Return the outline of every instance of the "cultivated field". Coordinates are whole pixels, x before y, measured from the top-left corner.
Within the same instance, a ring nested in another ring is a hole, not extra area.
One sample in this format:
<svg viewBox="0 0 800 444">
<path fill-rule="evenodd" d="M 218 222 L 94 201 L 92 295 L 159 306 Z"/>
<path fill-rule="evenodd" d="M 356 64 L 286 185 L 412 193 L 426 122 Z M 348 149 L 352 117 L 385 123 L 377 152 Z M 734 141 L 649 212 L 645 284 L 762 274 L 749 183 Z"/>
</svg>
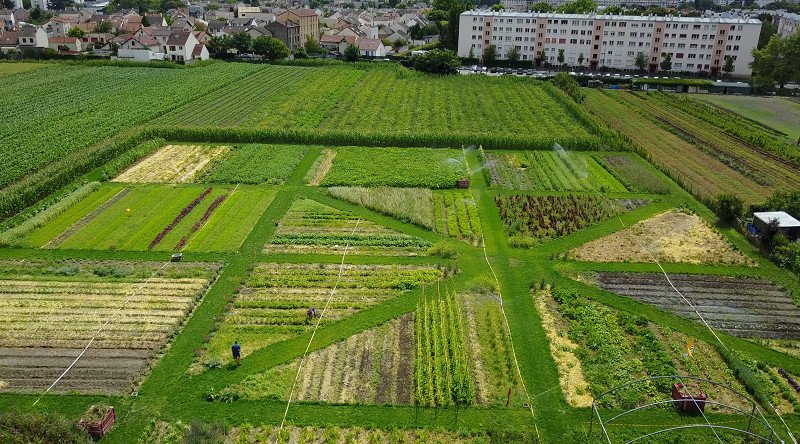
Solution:
<svg viewBox="0 0 800 444">
<path fill-rule="evenodd" d="M 467 175 L 461 151 L 452 149 L 343 147 L 337 149 L 331 165 L 319 184 L 325 186 L 386 186 L 440 188 L 455 188 L 457 180 Z M 325 168 L 326 162 L 319 162 L 320 167 Z"/>
<path fill-rule="evenodd" d="M 475 201 L 470 190 L 448 190 L 434 191 L 423 188 L 398 188 L 380 187 L 374 188 L 352 187 L 332 187 L 327 190 L 333 196 L 374 210 L 394 217 L 476 245 L 482 243 L 482 232 Z"/>
<path fill-rule="evenodd" d="M 700 99 L 706 101 L 784 133 L 794 141 L 800 136 L 800 129 L 797 124 L 800 120 L 800 104 L 790 99 L 781 97 L 765 97 L 730 95 L 708 95 L 699 96 Z"/>
<path fill-rule="evenodd" d="M 341 254 L 348 245 L 348 254 L 407 255 L 415 255 L 424 254 L 430 243 L 422 239 L 389 229 L 350 213 L 330 207 L 310 199 L 295 200 L 289 209 L 278 223 L 274 235 L 265 247 L 265 252 L 324 253 Z"/>
<path fill-rule="evenodd" d="M 482 162 L 485 167 L 484 171 L 491 186 L 504 189 L 515 190 L 627 192 L 626 188 L 590 156 L 586 154 L 553 150 L 555 151 L 530 151 L 520 152 L 486 151 L 482 152 Z"/>
<path fill-rule="evenodd" d="M 94 338 L 92 350 L 57 387 L 57 391 L 74 390 L 91 393 L 125 393 L 137 382 L 155 355 L 167 342 L 203 295 L 217 271 L 215 266 L 188 263 L 164 266 L 155 263 L 67 261 L 58 263 L 38 261 L 4 261 L 0 267 L 0 378 L 0 391 L 22 392 L 39 391 L 49 386 L 81 351 L 89 340 Z M 101 332 L 98 325 L 108 322 Z"/>
<path fill-rule="evenodd" d="M 273 191 L 248 187 L 191 185 L 173 186 L 158 185 L 136 186 L 123 186 L 115 184 L 102 187 L 28 235 L 26 239 L 29 245 L 63 249 L 140 250 L 176 251 L 186 249 L 197 251 L 236 251 L 274 196 Z"/>
<path fill-rule="evenodd" d="M 594 240 L 570 252 L 570 257 L 579 260 L 597 262 L 652 262 L 656 260 L 660 262 L 683 262 L 701 264 L 745 265 L 752 263 L 736 250 L 697 215 L 673 210 L 637 223 L 623 230 L 602 238 Z"/>
<path fill-rule="evenodd" d="M 230 360 L 228 347 L 236 340 L 245 345 L 242 355 L 246 355 L 268 345 L 297 335 L 313 328 L 317 320 L 309 320 L 306 315 L 307 308 L 315 307 L 320 314 L 336 283 L 339 275 L 339 266 L 324 264 L 285 264 L 267 263 L 257 265 L 247 279 L 244 286 L 237 294 L 232 308 L 209 344 L 206 363 L 214 359 L 225 361 Z M 323 326 L 344 318 L 352 314 L 400 295 L 407 290 L 440 278 L 441 272 L 435 268 L 406 266 L 369 266 L 349 265 L 344 267 L 331 305 L 321 321 Z"/>
<path fill-rule="evenodd" d="M 743 337 L 778 338 L 791 338 L 796 339 L 800 337 L 800 310 L 787 293 L 769 281 L 753 278 L 742 278 L 708 275 L 671 275 L 670 279 L 677 288 L 700 312 L 712 327 Z M 663 275 L 635 273 L 596 273 L 595 278 L 599 286 L 605 290 L 631 297 L 657 307 L 695 320 L 699 320 L 693 309 L 670 288 Z"/>
<path fill-rule="evenodd" d="M 529 247 L 545 240 L 569 234 L 620 214 L 624 211 L 645 205 L 648 201 L 636 200 L 610 200 L 602 197 L 574 195 L 562 196 L 499 195 L 494 198 L 500 212 L 500 216 L 512 246 Z"/>
<path fill-rule="evenodd" d="M 116 177 L 113 181 L 120 182 L 145 183 L 178 183 L 193 182 L 198 175 L 213 162 L 227 153 L 231 147 L 223 146 L 189 145 L 167 145 L 139 162 Z"/>
</svg>

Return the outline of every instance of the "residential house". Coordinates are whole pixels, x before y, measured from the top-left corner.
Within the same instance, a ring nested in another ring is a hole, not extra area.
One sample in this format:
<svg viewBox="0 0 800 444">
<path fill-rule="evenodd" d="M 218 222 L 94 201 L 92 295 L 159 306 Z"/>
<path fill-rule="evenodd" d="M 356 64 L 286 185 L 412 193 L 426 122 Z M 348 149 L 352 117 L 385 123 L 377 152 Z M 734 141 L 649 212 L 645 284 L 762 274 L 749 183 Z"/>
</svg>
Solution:
<svg viewBox="0 0 800 444">
<path fill-rule="evenodd" d="M 4 31 L 11 31 L 16 29 L 16 20 L 12 10 L 4 9 L 0 9 L 0 28 L 0 32 Z"/>
<path fill-rule="evenodd" d="M 200 43 L 192 32 L 186 31 L 174 32 L 167 41 L 166 46 L 166 59 L 181 63 L 190 63 L 199 60 L 204 60 L 208 59 L 208 52 L 204 45 Z"/>
<path fill-rule="evenodd" d="M 320 39 L 319 44 L 330 52 L 342 54 L 347 47 L 351 44 L 355 44 L 357 38 L 355 36 L 339 35 L 323 35 Z"/>
<path fill-rule="evenodd" d="M 21 29 L 19 33 L 19 38 L 18 45 L 20 49 L 27 48 L 49 48 L 48 36 L 44 28 L 37 26 L 26 26 Z"/>
<path fill-rule="evenodd" d="M 75 22 L 71 19 L 63 17 L 57 16 L 51 19 L 44 27 L 47 34 L 52 37 L 66 37 L 71 28 L 73 27 Z"/>
<path fill-rule="evenodd" d="M 290 20 L 278 18 L 275 22 L 268 23 L 266 27 L 272 34 L 272 35 L 285 43 L 291 52 L 303 45 L 300 33 L 300 26 L 296 23 Z"/>
<path fill-rule="evenodd" d="M 8 31 L 0 35 L 0 52 L 5 53 L 17 49 L 19 37 L 20 32 L 16 31 Z"/>
<path fill-rule="evenodd" d="M 156 39 L 151 36 L 146 35 L 142 36 L 132 36 L 118 46 L 117 58 L 122 60 L 139 61 L 164 60 L 166 54 L 162 51 L 162 47 Z"/>
<path fill-rule="evenodd" d="M 388 52 L 388 48 L 378 39 L 360 38 L 356 40 L 356 46 L 358 47 L 360 55 L 363 57 L 385 57 Z"/>
<path fill-rule="evenodd" d="M 277 17 L 277 20 L 291 21 L 299 25 L 299 33 L 300 37 L 299 46 L 303 46 L 309 37 L 318 40 L 320 35 L 319 32 L 319 16 L 314 10 L 306 9 L 295 9 L 284 12 Z"/>
<path fill-rule="evenodd" d="M 82 51 L 82 43 L 80 38 L 74 37 L 49 37 L 49 48 L 59 52 L 70 52 L 77 53 Z"/>
</svg>

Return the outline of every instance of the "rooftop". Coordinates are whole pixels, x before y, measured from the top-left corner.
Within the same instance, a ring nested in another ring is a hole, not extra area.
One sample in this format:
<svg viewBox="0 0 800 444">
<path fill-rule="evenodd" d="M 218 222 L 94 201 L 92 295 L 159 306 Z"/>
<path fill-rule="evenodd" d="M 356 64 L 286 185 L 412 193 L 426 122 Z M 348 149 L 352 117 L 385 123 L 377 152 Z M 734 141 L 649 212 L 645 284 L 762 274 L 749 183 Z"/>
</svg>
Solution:
<svg viewBox="0 0 800 444">
<path fill-rule="evenodd" d="M 781 211 L 774 211 L 772 212 L 758 212 L 754 213 L 754 217 L 768 223 L 773 220 L 777 220 L 780 228 L 800 227 L 800 223 L 797 219 L 785 212 Z"/>
<path fill-rule="evenodd" d="M 586 14 L 538 13 L 540 12 L 513 12 L 480 10 L 464 11 L 461 16 L 470 16 L 514 18 L 538 18 L 561 19 L 580 19 L 603 20 L 644 21 L 661 21 L 695 23 L 749 24 L 760 24 L 761 22 L 756 19 L 733 18 L 711 17 L 693 17 L 638 15 L 621 15 L 599 14 L 594 13 Z"/>
</svg>

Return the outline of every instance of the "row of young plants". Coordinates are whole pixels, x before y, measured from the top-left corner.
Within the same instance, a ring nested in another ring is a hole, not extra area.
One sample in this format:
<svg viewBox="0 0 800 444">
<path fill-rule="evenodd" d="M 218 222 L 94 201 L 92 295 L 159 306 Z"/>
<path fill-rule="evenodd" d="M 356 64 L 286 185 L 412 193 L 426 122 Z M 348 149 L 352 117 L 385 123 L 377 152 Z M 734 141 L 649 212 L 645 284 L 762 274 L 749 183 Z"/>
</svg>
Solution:
<svg viewBox="0 0 800 444">
<path fill-rule="evenodd" d="M 796 164 L 800 164 L 800 155 L 794 144 L 790 143 L 771 129 L 755 123 L 736 114 L 720 108 L 684 95 L 668 95 L 661 93 L 653 95 L 658 100 L 671 106 L 675 107 L 719 128 L 727 133 L 772 152 Z"/>
<path fill-rule="evenodd" d="M 429 406 L 469 405 L 475 402 L 475 388 L 470 369 L 469 359 L 465 345 L 465 334 L 463 320 L 455 292 L 447 290 L 440 294 L 438 283 L 435 288 L 423 288 L 416 312 L 416 357 L 414 378 L 415 384 L 415 398 L 418 405 Z M 439 294 L 431 294 L 434 290 Z"/>
</svg>

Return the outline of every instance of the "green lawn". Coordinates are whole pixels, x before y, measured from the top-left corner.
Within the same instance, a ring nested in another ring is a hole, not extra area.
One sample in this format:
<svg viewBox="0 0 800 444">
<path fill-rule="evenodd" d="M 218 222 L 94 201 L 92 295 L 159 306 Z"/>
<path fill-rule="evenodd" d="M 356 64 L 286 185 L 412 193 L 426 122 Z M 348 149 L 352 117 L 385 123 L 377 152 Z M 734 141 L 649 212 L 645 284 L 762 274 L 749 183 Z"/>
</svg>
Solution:
<svg viewBox="0 0 800 444">
<path fill-rule="evenodd" d="M 782 132 L 787 134 L 793 140 L 800 138 L 800 103 L 787 98 L 779 97 L 768 97 L 708 94 L 710 95 L 695 95 L 694 97 L 707 101 Z"/>
</svg>

